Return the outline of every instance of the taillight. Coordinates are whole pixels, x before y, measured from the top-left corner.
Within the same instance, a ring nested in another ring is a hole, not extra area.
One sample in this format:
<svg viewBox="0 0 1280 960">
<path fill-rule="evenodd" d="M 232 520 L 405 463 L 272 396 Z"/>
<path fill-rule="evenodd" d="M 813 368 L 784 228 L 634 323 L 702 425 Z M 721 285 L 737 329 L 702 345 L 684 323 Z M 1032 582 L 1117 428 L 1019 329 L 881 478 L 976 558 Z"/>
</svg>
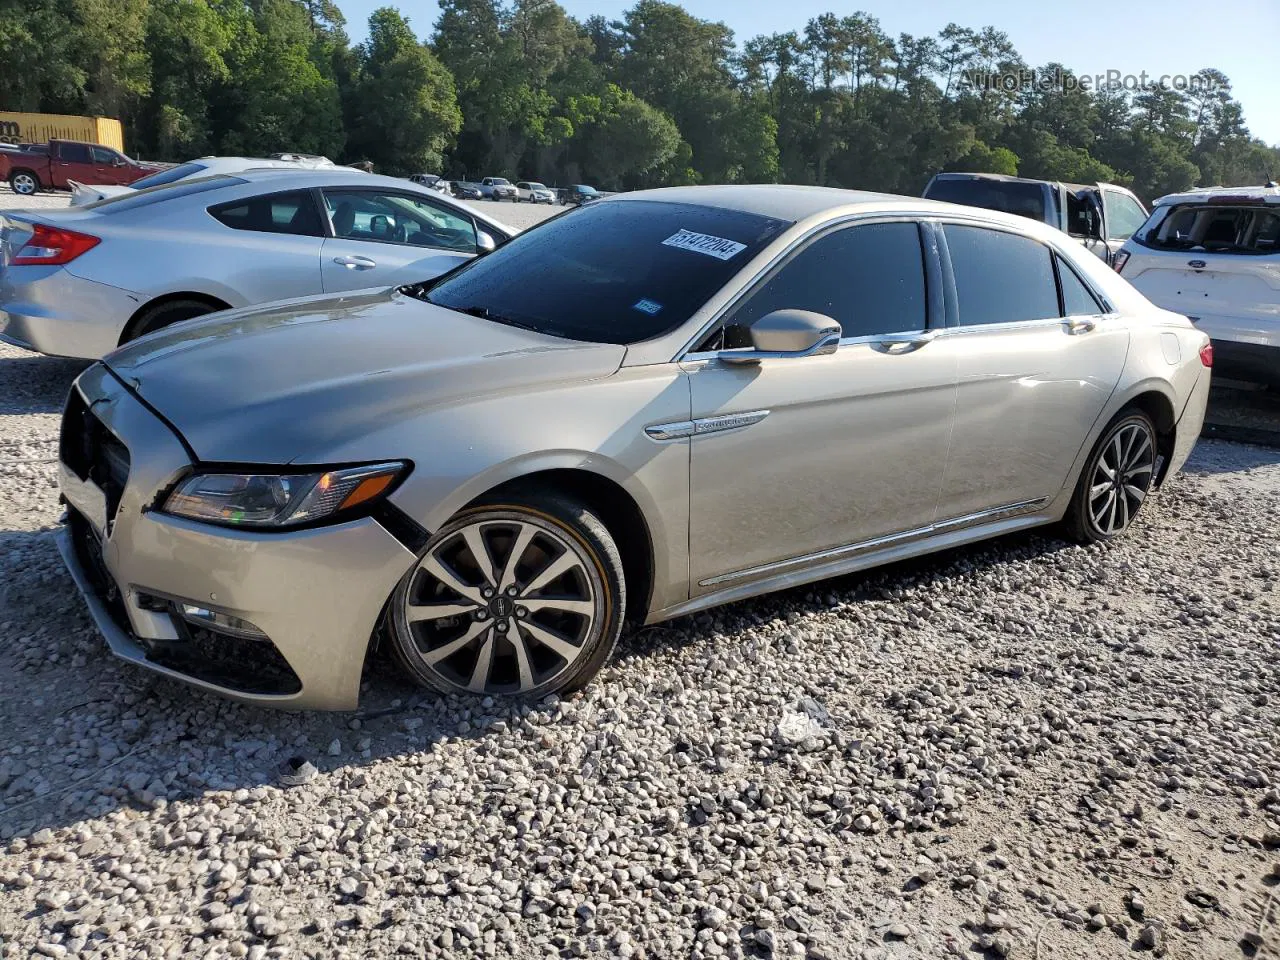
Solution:
<svg viewBox="0 0 1280 960">
<path fill-rule="evenodd" d="M 11 265 L 62 265 L 70 262 L 100 243 L 98 237 L 37 223 L 33 225 L 33 234 L 11 260 Z"/>
<path fill-rule="evenodd" d="M 1199 355 L 1202 363 L 1207 369 L 1213 367 L 1214 352 L 1212 342 L 1203 345 L 1199 351 Z"/>
<path fill-rule="evenodd" d="M 1116 253 L 1113 262 L 1113 268 L 1118 274 L 1122 271 L 1127 262 L 1130 257 L 1130 253 L 1126 251 L 1122 250 Z"/>
</svg>

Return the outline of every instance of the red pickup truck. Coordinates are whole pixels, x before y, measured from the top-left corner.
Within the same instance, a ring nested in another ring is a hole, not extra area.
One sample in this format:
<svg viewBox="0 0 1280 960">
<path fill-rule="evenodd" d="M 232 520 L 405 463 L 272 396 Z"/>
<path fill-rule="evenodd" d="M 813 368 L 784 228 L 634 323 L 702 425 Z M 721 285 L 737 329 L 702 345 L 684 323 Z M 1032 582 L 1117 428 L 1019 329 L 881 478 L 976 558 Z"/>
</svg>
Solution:
<svg viewBox="0 0 1280 960">
<path fill-rule="evenodd" d="M 42 189 L 69 189 L 68 180 L 89 184 L 127 185 L 164 167 L 137 162 L 109 147 L 91 143 L 63 140 L 50 140 L 47 145 L 21 148 L 0 148 L 0 180 L 6 180 L 14 192 L 27 197 Z"/>
</svg>

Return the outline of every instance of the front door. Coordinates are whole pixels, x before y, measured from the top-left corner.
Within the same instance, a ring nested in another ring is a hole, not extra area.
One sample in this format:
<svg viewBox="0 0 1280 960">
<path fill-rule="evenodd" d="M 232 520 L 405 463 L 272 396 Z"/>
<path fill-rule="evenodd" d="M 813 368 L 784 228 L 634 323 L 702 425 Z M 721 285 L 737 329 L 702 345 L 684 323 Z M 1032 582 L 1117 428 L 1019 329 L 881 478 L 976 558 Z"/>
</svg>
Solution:
<svg viewBox="0 0 1280 960">
<path fill-rule="evenodd" d="M 94 171 L 92 183 L 97 184 L 122 185 L 132 182 L 132 170 L 124 164 L 122 157 L 114 151 L 100 146 L 92 146 L 91 151 Z"/>
<path fill-rule="evenodd" d="M 955 400 L 955 357 L 947 346 L 932 342 L 931 317 L 941 323 L 940 310 L 931 310 L 918 224 L 907 221 L 846 226 L 820 236 L 803 246 L 733 308 L 722 329 L 687 359 L 692 402 L 690 554 L 693 596 L 771 574 L 774 570 L 816 562 L 815 553 L 928 526 L 934 519 Z M 775 309 L 804 308 L 840 321 L 844 338 L 836 354 L 798 359 L 770 359 L 754 365 L 727 364 L 712 357 L 711 348 L 743 346 L 750 323 Z"/>
<path fill-rule="evenodd" d="M 372 287 L 414 283 L 433 278 L 475 255 L 478 249 L 476 223 L 461 212 L 410 193 L 368 188 L 326 188 L 323 192 L 333 234 L 325 240 L 322 255 L 323 285 L 326 293 Z"/>
<path fill-rule="evenodd" d="M 1103 306 L 1067 262 L 1035 239 L 991 228 L 945 223 L 943 230 L 956 290 L 959 325 L 938 339 L 950 341 L 958 357 L 956 411 L 953 436 L 939 508 L 939 522 L 968 518 L 987 511 L 1032 510 L 1055 497 L 1064 486 L 1070 466 L 1118 382 L 1127 351 L 1128 331 L 1120 321 L 1105 315 Z"/>
</svg>

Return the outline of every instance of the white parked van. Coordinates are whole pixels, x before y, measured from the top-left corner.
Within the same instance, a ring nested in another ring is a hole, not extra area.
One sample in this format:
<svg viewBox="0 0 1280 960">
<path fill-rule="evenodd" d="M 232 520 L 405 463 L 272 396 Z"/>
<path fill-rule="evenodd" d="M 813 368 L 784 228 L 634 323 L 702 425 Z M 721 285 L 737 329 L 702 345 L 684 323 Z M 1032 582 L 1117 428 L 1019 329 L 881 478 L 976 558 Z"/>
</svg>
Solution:
<svg viewBox="0 0 1280 960">
<path fill-rule="evenodd" d="M 1280 387 L 1280 187 L 1270 184 L 1264 187 L 1205 188 L 1159 198 L 1148 221 L 1127 241 L 1116 258 L 1115 269 L 1158 306 L 1189 316 L 1214 342 L 1216 375 Z"/>
</svg>

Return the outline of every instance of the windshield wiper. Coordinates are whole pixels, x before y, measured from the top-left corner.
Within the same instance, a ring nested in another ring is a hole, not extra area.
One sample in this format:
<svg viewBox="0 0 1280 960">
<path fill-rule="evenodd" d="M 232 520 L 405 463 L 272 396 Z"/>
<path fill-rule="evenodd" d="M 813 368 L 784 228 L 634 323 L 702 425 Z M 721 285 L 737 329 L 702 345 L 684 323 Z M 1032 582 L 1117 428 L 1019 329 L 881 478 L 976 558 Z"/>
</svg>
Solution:
<svg viewBox="0 0 1280 960">
<path fill-rule="evenodd" d="M 449 307 L 457 312 L 506 325 L 535 332 L 542 332 L 537 326 L 516 319 L 511 317 L 495 313 L 488 308 L 480 305 L 461 307 Z"/>
</svg>

